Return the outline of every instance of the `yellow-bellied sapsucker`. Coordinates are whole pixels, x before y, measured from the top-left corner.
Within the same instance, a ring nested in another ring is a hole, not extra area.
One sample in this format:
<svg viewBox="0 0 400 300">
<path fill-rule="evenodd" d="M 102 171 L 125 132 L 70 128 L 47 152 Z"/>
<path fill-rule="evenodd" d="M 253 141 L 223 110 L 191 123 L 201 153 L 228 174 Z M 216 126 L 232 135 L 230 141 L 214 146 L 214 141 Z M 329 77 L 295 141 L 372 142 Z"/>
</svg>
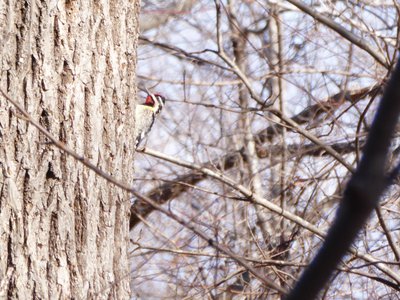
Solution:
<svg viewBox="0 0 400 300">
<path fill-rule="evenodd" d="M 165 104 L 165 98 L 158 94 L 154 94 L 148 93 L 144 104 L 137 104 L 135 114 L 135 136 L 134 134 L 135 142 L 135 148 L 137 148 L 142 140 L 147 136 L 153 125 L 156 117 L 161 111 Z"/>
</svg>

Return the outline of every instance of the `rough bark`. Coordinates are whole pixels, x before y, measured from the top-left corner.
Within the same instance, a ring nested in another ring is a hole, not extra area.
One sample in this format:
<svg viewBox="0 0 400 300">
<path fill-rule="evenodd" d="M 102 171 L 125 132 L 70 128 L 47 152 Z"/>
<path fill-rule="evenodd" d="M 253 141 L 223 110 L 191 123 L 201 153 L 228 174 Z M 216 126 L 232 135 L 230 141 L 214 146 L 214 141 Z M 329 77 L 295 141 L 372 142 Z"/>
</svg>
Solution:
<svg viewBox="0 0 400 300">
<path fill-rule="evenodd" d="M 98 177 L 90 170 L 52 145 L 37 129 L 27 123 L 4 98 L 0 98 L 0 298 L 45 299 L 129 298 L 129 266 L 127 253 L 129 230 L 129 195 Z M 45 128 L 67 145 L 113 176 L 131 182 L 133 174 L 133 150 L 132 130 L 134 123 L 135 75 L 139 1 L 99 1 L 10 1 L 0 3 L 0 87 L 14 99 L 20 102 L 33 118 L 40 121 Z"/>
</svg>

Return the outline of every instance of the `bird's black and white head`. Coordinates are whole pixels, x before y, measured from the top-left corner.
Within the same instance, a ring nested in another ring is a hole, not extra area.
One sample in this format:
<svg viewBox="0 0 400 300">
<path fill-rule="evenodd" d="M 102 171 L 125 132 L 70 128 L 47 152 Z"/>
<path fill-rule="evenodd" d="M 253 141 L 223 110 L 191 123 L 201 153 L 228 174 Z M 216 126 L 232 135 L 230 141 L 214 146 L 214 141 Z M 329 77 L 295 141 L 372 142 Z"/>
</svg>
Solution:
<svg viewBox="0 0 400 300">
<path fill-rule="evenodd" d="M 154 111 L 157 115 L 162 110 L 165 105 L 165 98 L 162 96 L 158 94 L 156 94 L 148 93 L 146 100 L 144 104 L 145 105 L 153 108 Z"/>
</svg>

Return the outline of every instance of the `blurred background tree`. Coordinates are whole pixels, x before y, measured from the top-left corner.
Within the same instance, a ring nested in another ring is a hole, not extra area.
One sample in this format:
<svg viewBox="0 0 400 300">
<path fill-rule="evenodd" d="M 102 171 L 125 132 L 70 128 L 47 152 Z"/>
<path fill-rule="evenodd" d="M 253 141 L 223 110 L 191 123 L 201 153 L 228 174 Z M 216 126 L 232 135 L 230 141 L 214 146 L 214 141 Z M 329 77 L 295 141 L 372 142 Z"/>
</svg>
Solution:
<svg viewBox="0 0 400 300">
<path fill-rule="evenodd" d="M 399 47 L 399 4 L 395 1 L 307 1 L 302 5 L 295 1 L 229 1 L 143 1 L 140 22 L 141 30 L 137 72 L 140 89 L 148 88 L 167 96 L 167 106 L 148 138 L 145 153 L 137 153 L 134 187 L 187 222 L 183 226 L 138 199 L 132 199 L 131 240 L 132 296 L 139 298 L 199 298 L 226 299 L 281 298 L 280 292 L 266 286 L 234 257 L 214 248 L 214 242 L 224 246 L 248 263 L 260 274 L 288 290 L 316 251 L 332 221 L 347 180 L 358 163 L 378 100 L 395 60 Z M 398 239 L 398 190 L 396 184 L 386 194 L 323 294 L 326 299 L 353 298 L 390 298 L 398 294 L 400 284 L 399 267 L 400 253 Z M 398 139 L 392 145 L 391 165 L 398 161 Z M 214 240 L 211 244 L 192 232 L 193 226 Z"/>
</svg>

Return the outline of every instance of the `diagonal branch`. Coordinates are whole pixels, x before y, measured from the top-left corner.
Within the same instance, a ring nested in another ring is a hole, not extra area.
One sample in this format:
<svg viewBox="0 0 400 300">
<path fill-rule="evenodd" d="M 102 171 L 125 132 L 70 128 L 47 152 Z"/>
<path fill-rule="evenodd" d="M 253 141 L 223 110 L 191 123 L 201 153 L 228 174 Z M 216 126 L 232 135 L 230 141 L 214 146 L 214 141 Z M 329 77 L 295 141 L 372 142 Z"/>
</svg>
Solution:
<svg viewBox="0 0 400 300">
<path fill-rule="evenodd" d="M 231 69 L 221 65 L 216 62 L 201 57 L 192 53 L 185 51 L 185 50 L 178 47 L 163 43 L 159 42 L 153 41 L 143 36 L 139 36 L 139 41 L 149 44 L 150 44 L 163 50 L 169 53 L 179 59 L 183 60 L 187 60 L 194 64 L 196 64 L 202 66 L 214 66 L 219 68 L 223 70 L 230 71 Z"/>
<path fill-rule="evenodd" d="M 354 91 L 349 91 L 345 93 L 341 92 L 324 101 L 318 103 L 308 107 L 298 114 L 290 118 L 298 124 L 305 124 L 316 119 L 324 114 L 331 114 L 347 101 L 354 104 L 360 100 L 377 93 L 381 90 L 379 85 Z M 190 185 L 194 185 L 208 177 L 203 174 L 198 172 L 189 172 L 191 173 L 181 175 L 172 180 L 172 183 L 167 183 L 155 188 L 146 195 L 161 205 L 176 197 L 188 190 Z M 254 138 L 256 142 L 257 154 L 260 158 L 268 157 L 269 153 L 279 153 L 280 148 L 262 147 L 264 143 L 270 141 L 276 134 L 280 134 L 283 127 L 279 124 L 274 124 L 256 134 Z M 240 159 L 246 159 L 242 151 L 235 151 L 229 153 L 222 157 L 213 161 L 203 164 L 203 167 L 211 167 L 220 170 L 227 170 L 234 167 Z M 134 213 L 140 213 L 143 217 L 152 212 L 153 208 L 148 204 L 137 201 L 131 207 L 130 229 L 132 230 L 140 221 Z M 291 153 L 298 153 L 299 148 L 306 155 L 319 155 L 319 153 L 324 152 L 323 148 L 312 145 L 305 146 L 303 145 L 293 145 L 287 150 Z M 330 146 L 337 152 L 343 154 L 349 153 L 355 149 L 349 144 L 335 144 Z"/>
<path fill-rule="evenodd" d="M 385 174 L 390 143 L 400 114 L 400 63 L 398 62 L 385 91 L 372 125 L 363 156 L 357 169 L 348 184 L 334 222 L 321 249 L 301 277 L 287 299 L 314 299 L 325 285 L 342 258 L 348 250 L 362 227 L 378 203 L 380 197 L 389 184 Z"/>
<path fill-rule="evenodd" d="M 304 12 L 333 30 L 352 43 L 368 53 L 377 61 L 384 67 L 389 68 L 389 65 L 386 59 L 377 49 L 373 49 L 371 45 L 368 44 L 365 40 L 360 37 L 349 31 L 344 27 L 338 24 L 329 18 L 319 13 L 313 9 L 309 6 L 299 1 L 295 0 L 287 0 L 292 4 Z"/>
<path fill-rule="evenodd" d="M 290 212 L 262 197 L 240 184 L 220 172 L 178 159 L 153 150 L 146 150 L 146 153 L 152 156 L 172 163 L 180 166 L 194 170 L 223 183 L 244 196 L 243 201 L 248 201 L 265 208 L 283 217 L 308 230 L 321 238 L 325 238 L 325 232 L 297 215 Z M 370 255 L 359 253 L 355 248 L 350 248 L 349 251 L 351 253 L 356 257 L 364 260 L 371 264 L 375 264 L 377 268 L 390 277 L 398 284 L 400 284 L 400 275 L 385 266 L 380 265 L 378 260 Z M 140 197 L 137 198 L 141 201 Z"/>
<path fill-rule="evenodd" d="M 226 246 L 218 242 L 194 226 L 193 224 L 160 205 L 153 200 L 140 194 L 134 189 L 125 183 L 113 177 L 96 166 L 87 159 L 66 146 L 66 145 L 58 140 L 37 121 L 32 118 L 22 105 L 9 96 L 0 88 L 0 94 L 10 103 L 20 111 L 26 121 L 34 126 L 42 133 L 59 149 L 64 153 L 72 157 L 106 180 L 110 183 L 128 192 L 136 197 L 152 206 L 155 209 L 177 222 L 197 235 L 211 246 L 232 258 L 239 264 L 248 270 L 266 286 L 271 288 L 283 294 L 287 291 L 273 281 L 268 279 L 242 257 L 229 250 Z"/>
</svg>

